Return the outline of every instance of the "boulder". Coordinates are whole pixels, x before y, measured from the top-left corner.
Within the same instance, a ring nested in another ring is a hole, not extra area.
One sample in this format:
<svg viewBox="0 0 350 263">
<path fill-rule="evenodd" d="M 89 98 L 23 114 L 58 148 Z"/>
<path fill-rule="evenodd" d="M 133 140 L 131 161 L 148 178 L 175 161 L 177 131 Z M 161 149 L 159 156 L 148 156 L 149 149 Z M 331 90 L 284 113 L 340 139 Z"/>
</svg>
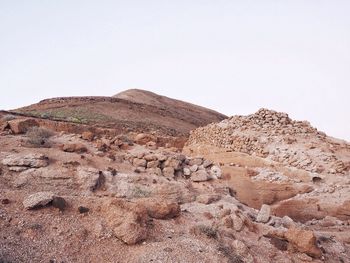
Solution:
<svg viewBox="0 0 350 263">
<path fill-rule="evenodd" d="M 310 256 L 313 257 L 319 258 L 322 254 L 321 250 L 317 247 L 316 242 L 316 238 L 313 232 L 313 231 L 299 229 L 294 227 L 291 227 L 293 228 L 288 229 L 284 236 L 293 246 L 296 250 L 300 252 L 305 253 Z"/>
<path fill-rule="evenodd" d="M 148 235 L 148 230 L 147 223 L 149 219 L 148 214 L 146 209 L 143 205 L 125 200 L 121 199 L 117 199 L 112 201 L 108 204 L 103 207 L 101 212 L 105 219 L 107 224 L 113 231 L 116 237 L 124 242 L 129 245 L 132 245 L 140 242 L 146 239 Z"/>
<path fill-rule="evenodd" d="M 79 153 L 79 154 L 87 152 L 87 149 L 85 145 L 80 143 L 70 143 L 68 144 L 64 144 L 62 149 L 64 150 L 62 151 L 68 152 L 72 152 Z"/>
<path fill-rule="evenodd" d="M 77 171 L 77 180 L 79 184 L 80 184 L 82 189 L 89 191 L 95 191 L 103 187 L 105 182 L 105 177 L 102 172 L 94 168 L 86 167 L 79 167 Z"/>
<path fill-rule="evenodd" d="M 31 127 L 38 127 L 39 125 L 39 123 L 34 119 L 28 118 L 30 119 L 16 119 L 8 121 L 8 124 L 11 130 L 14 134 L 23 134 L 27 132 Z"/>
<path fill-rule="evenodd" d="M 257 220 L 257 222 L 266 223 L 269 221 L 271 212 L 271 207 L 268 205 L 267 204 L 263 204 L 257 216 L 256 222 Z"/>
<path fill-rule="evenodd" d="M 197 171 L 191 175 L 191 180 L 194 182 L 201 182 L 208 181 L 210 178 L 208 173 L 204 170 L 199 170 Z"/>
<path fill-rule="evenodd" d="M 3 164 L 10 167 L 22 167 L 35 168 L 46 167 L 49 163 L 48 157 L 47 157 L 43 154 L 35 153 L 37 154 L 26 154 L 28 155 L 18 154 L 10 155 L 5 158 L 2 160 L 2 164 Z"/>
<path fill-rule="evenodd" d="M 34 194 L 33 194 L 25 198 L 23 202 L 23 206 L 27 209 L 32 209 L 44 206 L 51 202 L 53 200 L 54 196 L 55 195 L 51 192 L 39 192 Z"/>
<path fill-rule="evenodd" d="M 89 141 L 93 141 L 93 140 L 95 136 L 92 132 L 88 131 L 86 131 L 82 133 L 82 139 Z"/>
<path fill-rule="evenodd" d="M 180 207 L 178 203 L 164 200 L 159 200 L 150 199 L 142 201 L 142 203 L 147 210 L 148 214 L 151 218 L 160 219 L 168 219 L 173 218 L 179 216 L 181 211 Z"/>
</svg>

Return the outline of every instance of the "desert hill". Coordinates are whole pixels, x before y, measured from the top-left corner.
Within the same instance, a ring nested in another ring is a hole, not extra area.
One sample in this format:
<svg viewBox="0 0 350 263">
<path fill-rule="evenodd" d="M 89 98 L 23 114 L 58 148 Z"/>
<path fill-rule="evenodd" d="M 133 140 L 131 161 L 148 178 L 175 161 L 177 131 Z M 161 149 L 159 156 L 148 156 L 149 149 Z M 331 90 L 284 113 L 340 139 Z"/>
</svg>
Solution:
<svg viewBox="0 0 350 263">
<path fill-rule="evenodd" d="M 264 109 L 247 116 L 233 116 L 229 118 L 207 109 L 140 90 L 130 90 L 111 97 L 87 97 L 50 99 L 10 112 L 0 112 L 0 262 L 119 262 L 258 263 L 350 262 L 350 146 L 347 142 L 329 137 L 306 122 L 293 120 L 285 113 Z"/>
<path fill-rule="evenodd" d="M 188 103 L 158 95 L 144 90 L 128 90 L 116 95 L 112 97 L 72 97 L 47 99 L 35 104 L 12 111 L 14 112 L 52 120 L 83 124 L 106 128 L 120 128 L 125 131 L 146 132 L 155 132 L 162 135 L 181 136 L 187 136 L 190 130 L 206 125 L 212 122 L 217 122 L 223 120 L 226 116 L 215 111 Z"/>
</svg>

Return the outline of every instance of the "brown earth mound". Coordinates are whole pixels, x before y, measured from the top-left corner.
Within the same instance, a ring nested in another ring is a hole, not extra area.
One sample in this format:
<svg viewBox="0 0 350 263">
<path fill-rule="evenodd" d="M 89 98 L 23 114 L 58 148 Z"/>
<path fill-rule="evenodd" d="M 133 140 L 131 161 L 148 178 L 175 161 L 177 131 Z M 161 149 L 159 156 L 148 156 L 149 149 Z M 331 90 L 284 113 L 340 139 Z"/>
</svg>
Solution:
<svg viewBox="0 0 350 263">
<path fill-rule="evenodd" d="M 125 131 L 144 132 L 150 133 L 155 132 L 162 135 L 179 136 L 187 136 L 190 131 L 198 127 L 223 120 L 226 116 L 215 111 L 188 103 L 158 95 L 147 91 L 139 90 L 129 90 L 111 97 L 70 97 L 47 99 L 32 105 L 14 110 L 14 112 L 36 117 L 59 121 L 63 121 L 72 123 L 92 125 L 105 128 L 121 128 Z"/>
</svg>

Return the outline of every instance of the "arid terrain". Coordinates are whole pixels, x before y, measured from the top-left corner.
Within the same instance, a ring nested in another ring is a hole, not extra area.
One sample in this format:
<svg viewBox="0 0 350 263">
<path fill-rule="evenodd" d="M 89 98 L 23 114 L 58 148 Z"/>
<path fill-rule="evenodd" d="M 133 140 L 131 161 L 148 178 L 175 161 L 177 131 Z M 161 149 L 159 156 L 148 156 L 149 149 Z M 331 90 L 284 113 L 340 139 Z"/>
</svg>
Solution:
<svg viewBox="0 0 350 263">
<path fill-rule="evenodd" d="M 229 117 L 208 109 L 141 90 L 129 90 L 112 97 L 81 97 L 48 99 L 32 105 L 11 111 L 0 111 L 0 263 L 25 262 L 143 262 L 167 262 L 248 263 L 350 262 L 350 146 L 348 142 L 330 137 L 304 121 L 293 120 L 285 113 L 262 109 L 251 115 Z"/>
</svg>

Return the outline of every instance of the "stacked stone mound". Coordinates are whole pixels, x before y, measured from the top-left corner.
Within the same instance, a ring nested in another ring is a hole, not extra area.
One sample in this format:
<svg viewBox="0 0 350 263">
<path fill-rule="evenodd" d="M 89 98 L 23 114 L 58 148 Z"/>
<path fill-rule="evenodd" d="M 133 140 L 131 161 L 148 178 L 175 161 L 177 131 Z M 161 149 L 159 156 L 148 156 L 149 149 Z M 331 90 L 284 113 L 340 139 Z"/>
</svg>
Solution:
<svg viewBox="0 0 350 263">
<path fill-rule="evenodd" d="M 289 118 L 288 114 L 265 109 L 261 109 L 254 114 L 246 116 L 234 116 L 220 122 L 211 124 L 207 126 L 198 128 L 192 132 L 186 146 L 203 145 L 210 145 L 235 151 L 270 159 L 284 164 L 314 172 L 344 173 L 348 170 L 348 166 L 334 154 L 334 149 L 321 150 L 320 145 L 327 147 L 333 143 L 324 133 L 311 126 L 309 122 L 305 121 L 295 121 Z M 338 148 L 341 147 L 335 143 L 333 147 Z M 343 148 L 350 149 L 348 143 Z M 325 167 L 324 163 L 328 164 Z"/>
<path fill-rule="evenodd" d="M 141 173 L 146 171 L 153 174 L 170 178 L 177 178 L 182 177 L 190 179 L 195 182 L 200 182 L 215 179 L 221 178 L 221 169 L 210 161 L 204 159 L 200 157 L 193 158 L 189 158 L 184 155 L 180 154 L 140 153 L 136 155 L 130 155 L 125 158 L 135 167 L 135 172 Z"/>
</svg>

